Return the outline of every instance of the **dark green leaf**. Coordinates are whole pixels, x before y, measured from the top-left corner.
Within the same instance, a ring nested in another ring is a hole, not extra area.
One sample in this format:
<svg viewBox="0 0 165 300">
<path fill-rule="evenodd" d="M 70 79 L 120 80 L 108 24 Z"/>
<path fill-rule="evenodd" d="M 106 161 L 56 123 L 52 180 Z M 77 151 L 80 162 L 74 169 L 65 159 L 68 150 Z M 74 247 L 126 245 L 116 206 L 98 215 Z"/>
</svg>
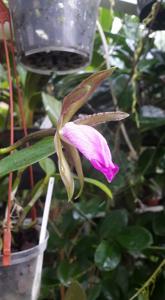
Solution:
<svg viewBox="0 0 165 300">
<path fill-rule="evenodd" d="M 140 251 L 150 246 L 153 242 L 152 236 L 150 232 L 144 228 L 139 226 L 134 226 L 126 228 L 122 233 L 120 233 L 117 237 L 117 239 L 120 244 L 125 248 L 131 251 Z"/>
<path fill-rule="evenodd" d="M 160 213 L 155 215 L 153 221 L 153 229 L 155 233 L 156 234 L 160 236 L 165 236 L 165 213 L 163 212 Z"/>
<path fill-rule="evenodd" d="M 79 266 L 75 263 L 72 264 L 65 260 L 63 261 L 59 264 L 59 266 L 57 272 L 58 279 L 60 280 L 61 284 L 66 285 L 66 286 L 70 284 L 73 280 L 76 275 L 80 272 Z"/>
<path fill-rule="evenodd" d="M 160 127 L 165 125 L 165 118 L 154 118 L 144 117 L 142 118 L 141 116 L 140 120 L 141 130 L 143 132 L 155 129 L 156 128 Z"/>
<path fill-rule="evenodd" d="M 95 262 L 99 269 L 105 271 L 110 271 L 116 268 L 120 262 L 121 258 L 121 254 L 117 246 L 116 246 L 105 241 L 102 241 L 97 248 L 95 254 Z"/>
<path fill-rule="evenodd" d="M 121 210 L 116 210 L 109 213 L 106 217 L 101 225 L 100 230 L 100 235 L 103 237 L 101 238 L 115 237 L 117 233 L 118 234 L 127 226 L 128 222 L 128 215 L 125 209 Z"/>
<path fill-rule="evenodd" d="M 101 291 L 101 285 L 99 284 L 94 284 L 96 285 L 92 288 L 90 288 L 88 295 L 88 300 L 97 300 L 100 295 Z"/>
</svg>

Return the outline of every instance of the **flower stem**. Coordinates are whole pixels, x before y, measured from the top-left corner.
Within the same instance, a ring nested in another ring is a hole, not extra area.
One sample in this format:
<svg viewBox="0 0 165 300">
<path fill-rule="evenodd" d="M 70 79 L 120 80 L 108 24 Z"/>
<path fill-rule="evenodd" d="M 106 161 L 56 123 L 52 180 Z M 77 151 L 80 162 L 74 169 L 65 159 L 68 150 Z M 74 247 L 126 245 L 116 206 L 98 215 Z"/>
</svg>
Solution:
<svg viewBox="0 0 165 300">
<path fill-rule="evenodd" d="M 56 128 L 53 128 L 49 129 L 37 131 L 26 136 L 19 140 L 15 143 L 12 145 L 8 147 L 2 148 L 0 148 L 0 155 L 6 154 L 26 144 L 27 143 L 36 139 L 38 139 L 49 136 L 53 136 L 54 135 L 56 130 L 54 129 Z"/>
</svg>

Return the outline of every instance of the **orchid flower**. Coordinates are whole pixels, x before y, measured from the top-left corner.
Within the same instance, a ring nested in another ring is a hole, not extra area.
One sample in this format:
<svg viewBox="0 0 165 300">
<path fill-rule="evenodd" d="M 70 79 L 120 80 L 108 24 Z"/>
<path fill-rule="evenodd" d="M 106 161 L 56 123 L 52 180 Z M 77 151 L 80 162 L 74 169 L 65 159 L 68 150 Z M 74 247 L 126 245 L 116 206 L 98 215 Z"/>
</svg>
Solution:
<svg viewBox="0 0 165 300">
<path fill-rule="evenodd" d="M 97 130 L 90 126 L 86 125 L 78 125 L 73 122 L 67 122 L 61 130 L 60 133 L 61 136 L 64 141 L 70 144 L 76 148 L 90 161 L 94 168 L 98 170 L 105 175 L 105 176 L 110 183 L 119 171 L 119 167 L 115 164 L 113 163 L 111 153 L 106 140 L 105 139 Z"/>
<path fill-rule="evenodd" d="M 107 180 L 111 182 L 118 172 L 119 168 L 112 160 L 111 152 L 105 139 L 94 127 L 99 124 L 111 121 L 119 121 L 129 116 L 128 114 L 121 112 L 108 112 L 95 114 L 80 118 L 74 121 L 70 121 L 75 114 L 88 100 L 100 83 L 111 75 L 114 69 L 102 71 L 95 74 L 86 79 L 68 95 L 64 99 L 60 115 L 57 124 L 57 129 L 55 137 L 55 146 L 58 158 L 58 162 L 60 174 L 67 191 L 69 200 L 72 199 L 74 192 L 74 178 L 72 172 L 71 173 L 70 160 L 75 169 L 80 183 L 80 191 L 78 197 L 81 193 L 83 188 L 84 180 L 80 156 L 79 157 L 79 152 L 83 154 L 90 162 L 94 168 L 103 173 Z M 64 148 L 66 150 L 69 160 L 63 152 Z"/>
</svg>

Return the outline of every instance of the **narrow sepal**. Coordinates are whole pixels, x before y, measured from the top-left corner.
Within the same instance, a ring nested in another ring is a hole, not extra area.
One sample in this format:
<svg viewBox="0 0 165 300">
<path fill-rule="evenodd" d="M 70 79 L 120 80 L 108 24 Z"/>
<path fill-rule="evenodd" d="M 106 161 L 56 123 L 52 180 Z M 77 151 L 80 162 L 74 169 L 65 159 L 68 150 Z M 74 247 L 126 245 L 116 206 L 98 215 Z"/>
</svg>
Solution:
<svg viewBox="0 0 165 300">
<path fill-rule="evenodd" d="M 80 125 L 84 125 L 95 126 L 104 123 L 112 121 L 120 121 L 128 117 L 130 115 L 124 112 L 118 111 L 116 112 L 106 112 L 95 114 L 82 116 L 82 117 L 75 120 L 74 123 Z"/>
<path fill-rule="evenodd" d="M 57 153 L 58 159 L 59 173 L 60 171 L 61 178 L 65 186 L 68 196 L 68 200 L 71 201 L 73 197 L 74 193 L 74 181 L 73 176 L 71 172 L 71 170 L 67 161 L 65 157 L 62 149 L 62 145 L 59 134 L 57 132 L 54 139 L 56 151 Z"/>
</svg>

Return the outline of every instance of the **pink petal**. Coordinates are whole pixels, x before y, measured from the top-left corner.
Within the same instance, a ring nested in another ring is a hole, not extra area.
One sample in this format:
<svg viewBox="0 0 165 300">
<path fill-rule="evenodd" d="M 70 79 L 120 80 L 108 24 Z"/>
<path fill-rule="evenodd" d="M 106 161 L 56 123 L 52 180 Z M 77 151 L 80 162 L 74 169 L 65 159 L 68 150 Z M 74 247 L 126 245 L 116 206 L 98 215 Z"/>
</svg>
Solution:
<svg viewBox="0 0 165 300">
<path fill-rule="evenodd" d="M 98 170 L 104 174 L 108 181 L 112 181 L 112 180 L 118 172 L 119 171 L 119 167 L 115 164 L 112 162 L 112 158 L 110 150 L 107 143 L 105 139 L 97 130 L 90 126 L 86 125 L 78 125 L 72 122 L 67 122 L 64 126 L 60 132 L 63 139 L 68 143 L 74 146 L 75 147 L 90 161 L 94 168 Z"/>
</svg>

